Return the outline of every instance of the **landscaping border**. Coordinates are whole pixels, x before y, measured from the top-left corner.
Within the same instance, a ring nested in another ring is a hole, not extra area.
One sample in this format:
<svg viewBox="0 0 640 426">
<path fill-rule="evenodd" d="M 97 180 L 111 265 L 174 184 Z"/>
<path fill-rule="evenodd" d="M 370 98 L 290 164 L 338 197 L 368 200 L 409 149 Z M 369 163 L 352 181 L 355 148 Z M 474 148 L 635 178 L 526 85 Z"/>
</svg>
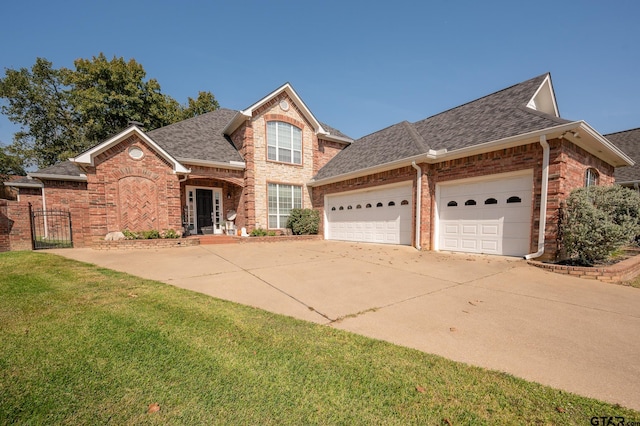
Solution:
<svg viewBox="0 0 640 426">
<path fill-rule="evenodd" d="M 528 264 L 556 273 L 574 276 L 585 279 L 593 279 L 605 282 L 623 282 L 631 280 L 640 275 L 640 254 L 636 255 L 612 265 L 588 267 L 578 266 L 561 265 L 529 260 Z"/>
<path fill-rule="evenodd" d="M 122 250 L 141 249 L 164 248 L 178 247 L 195 246 L 200 244 L 200 239 L 182 238 L 177 239 L 149 239 L 129 240 L 107 241 L 97 241 L 92 244 L 91 248 L 98 250 Z"/>
</svg>

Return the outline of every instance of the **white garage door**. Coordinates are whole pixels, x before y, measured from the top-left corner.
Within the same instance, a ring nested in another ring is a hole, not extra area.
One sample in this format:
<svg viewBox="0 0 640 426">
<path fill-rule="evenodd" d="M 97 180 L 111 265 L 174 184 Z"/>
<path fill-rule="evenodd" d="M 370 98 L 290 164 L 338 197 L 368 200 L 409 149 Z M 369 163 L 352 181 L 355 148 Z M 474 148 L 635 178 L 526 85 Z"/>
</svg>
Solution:
<svg viewBox="0 0 640 426">
<path fill-rule="evenodd" d="M 438 239 L 438 249 L 443 250 L 519 256 L 529 253 L 531 227 L 533 183 L 531 174 L 465 183 L 440 184 L 439 191 L 438 210 L 439 214 Z"/>
<path fill-rule="evenodd" d="M 412 231 L 412 185 L 407 185 L 353 192 L 327 196 L 327 201 L 325 205 L 327 218 L 327 239 L 336 240 L 410 245 Z"/>
</svg>

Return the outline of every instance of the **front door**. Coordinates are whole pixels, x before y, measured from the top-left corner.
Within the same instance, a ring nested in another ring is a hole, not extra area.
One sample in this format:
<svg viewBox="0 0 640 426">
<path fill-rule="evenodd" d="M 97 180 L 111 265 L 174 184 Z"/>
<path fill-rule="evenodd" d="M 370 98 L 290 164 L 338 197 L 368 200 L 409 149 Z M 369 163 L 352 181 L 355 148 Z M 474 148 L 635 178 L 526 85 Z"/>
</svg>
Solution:
<svg viewBox="0 0 640 426">
<path fill-rule="evenodd" d="M 189 186 L 186 188 L 187 194 L 187 221 L 189 228 L 191 234 L 222 234 L 222 192 L 220 188 L 193 187 Z"/>
</svg>

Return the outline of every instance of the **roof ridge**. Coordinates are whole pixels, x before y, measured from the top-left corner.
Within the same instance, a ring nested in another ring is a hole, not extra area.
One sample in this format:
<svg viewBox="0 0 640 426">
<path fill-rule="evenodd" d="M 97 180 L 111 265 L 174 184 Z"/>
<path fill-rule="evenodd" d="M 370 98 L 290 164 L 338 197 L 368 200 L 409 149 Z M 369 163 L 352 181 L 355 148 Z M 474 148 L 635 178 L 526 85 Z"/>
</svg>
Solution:
<svg viewBox="0 0 640 426">
<path fill-rule="evenodd" d="M 425 118 L 416 122 L 424 121 L 438 116 L 449 112 L 477 102 L 514 88 L 537 79 L 550 75 L 550 71 L 542 74 L 499 90 L 456 106 L 440 112 L 431 116 Z"/>
<path fill-rule="evenodd" d="M 629 132 L 636 131 L 640 130 L 640 127 L 636 128 L 630 129 L 614 132 L 605 134 L 602 136 L 608 136 L 623 133 Z"/>
<path fill-rule="evenodd" d="M 413 124 L 405 120 L 399 124 L 402 124 L 410 135 L 420 151 L 425 152 L 429 149 L 423 137 L 418 133 Z"/>
</svg>

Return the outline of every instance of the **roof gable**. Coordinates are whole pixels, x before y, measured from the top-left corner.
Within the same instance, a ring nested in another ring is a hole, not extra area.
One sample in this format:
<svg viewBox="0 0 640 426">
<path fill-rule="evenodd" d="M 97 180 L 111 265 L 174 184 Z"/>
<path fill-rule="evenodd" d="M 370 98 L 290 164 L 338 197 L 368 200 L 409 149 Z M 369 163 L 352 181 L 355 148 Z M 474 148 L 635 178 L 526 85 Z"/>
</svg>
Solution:
<svg viewBox="0 0 640 426">
<path fill-rule="evenodd" d="M 175 173 L 188 173 L 191 171 L 181 164 L 141 130 L 141 129 L 133 125 L 99 144 L 82 153 L 74 158 L 68 159 L 72 162 L 77 164 L 94 165 L 95 157 L 112 147 L 120 143 L 131 136 L 136 135 L 151 147 L 156 153 L 169 162 Z"/>
<path fill-rule="evenodd" d="M 248 107 L 238 112 L 223 130 L 224 135 L 230 135 L 245 121 L 253 117 L 253 113 L 263 106 L 284 93 L 293 101 L 312 128 L 317 135 L 322 135 L 325 139 L 334 140 L 339 142 L 348 143 L 352 142 L 352 139 L 338 131 L 327 126 L 327 128 L 318 120 L 293 88 L 288 82 L 275 90 Z"/>
<path fill-rule="evenodd" d="M 551 81 L 550 74 L 547 74 L 545 78 L 529 101 L 526 106 L 531 109 L 545 113 L 556 117 L 560 117 L 554 92 Z"/>
</svg>

